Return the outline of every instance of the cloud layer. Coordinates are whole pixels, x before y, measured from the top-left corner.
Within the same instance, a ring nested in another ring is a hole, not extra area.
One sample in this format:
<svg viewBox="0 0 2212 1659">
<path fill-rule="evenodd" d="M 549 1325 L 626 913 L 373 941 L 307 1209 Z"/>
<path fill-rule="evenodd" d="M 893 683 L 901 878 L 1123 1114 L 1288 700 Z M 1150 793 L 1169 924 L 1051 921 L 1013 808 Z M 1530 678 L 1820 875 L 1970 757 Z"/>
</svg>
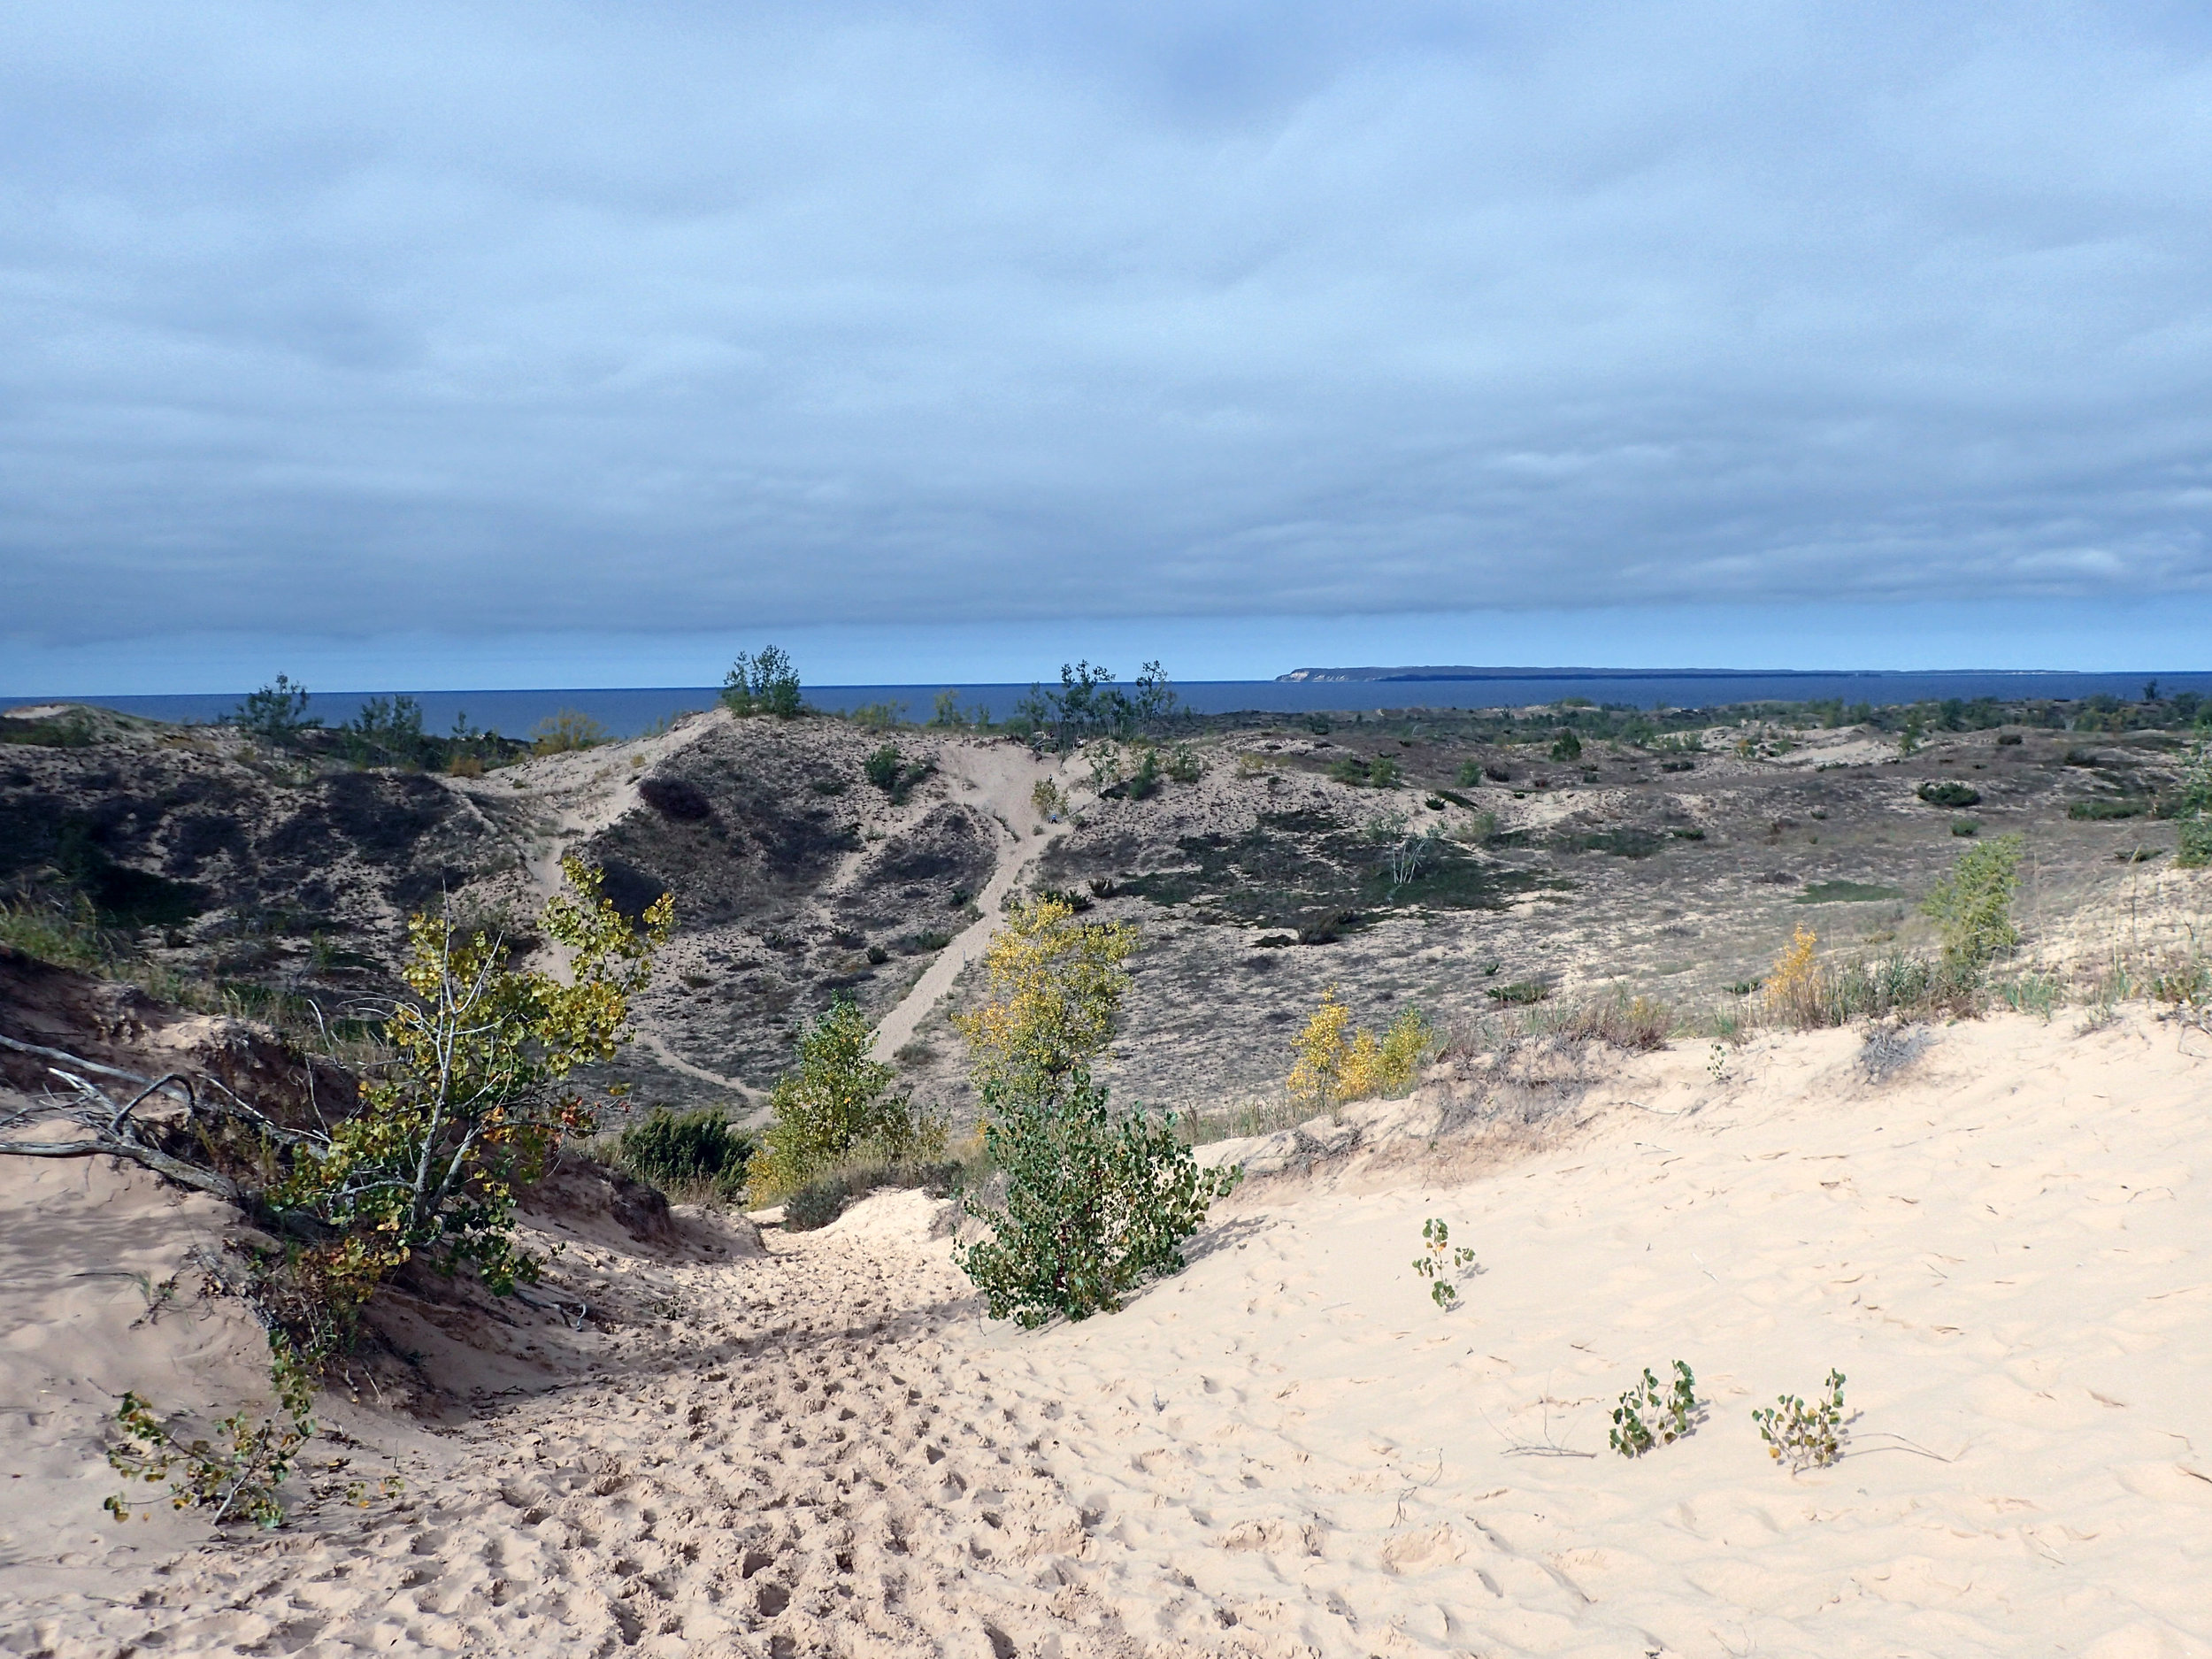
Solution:
<svg viewBox="0 0 2212 1659">
<path fill-rule="evenodd" d="M 1307 4 L 862 6 L 34 4 L 0 19 L 0 626 L 46 647 L 207 629 L 331 635 L 725 628 L 1637 604 L 2136 596 L 2212 589 L 2212 28 L 2182 7 L 1774 6 L 1603 7 Z"/>
</svg>

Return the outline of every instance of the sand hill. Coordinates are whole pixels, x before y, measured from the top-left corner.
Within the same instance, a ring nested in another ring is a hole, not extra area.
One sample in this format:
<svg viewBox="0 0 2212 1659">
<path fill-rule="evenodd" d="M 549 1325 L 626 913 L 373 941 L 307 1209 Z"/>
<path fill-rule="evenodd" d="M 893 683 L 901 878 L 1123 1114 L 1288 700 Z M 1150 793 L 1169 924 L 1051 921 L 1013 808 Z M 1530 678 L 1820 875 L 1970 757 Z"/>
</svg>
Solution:
<svg viewBox="0 0 2212 1659">
<path fill-rule="evenodd" d="M 1868 1044 L 1848 1031 L 1759 1040 L 1714 1071 L 1687 1048 L 1609 1062 L 1548 1128 L 1530 1130 L 1455 1107 L 1442 1084 L 1336 1124 L 1221 1148 L 1261 1170 L 1199 1240 L 1191 1266 L 1118 1315 L 1031 1334 L 987 1324 L 949 1258 L 941 1207 L 915 1193 L 872 1199 L 820 1233 L 783 1236 L 692 1216 L 653 1238 L 572 1218 L 561 1285 L 599 1310 L 585 1328 L 513 1308 L 474 1411 L 411 1417 L 330 1397 L 323 1456 L 406 1478 L 404 1496 L 347 1509 L 327 1469 L 287 1532 L 210 1540 L 173 1517 L 119 1529 L 99 1513 L 98 1419 L 124 1386 L 200 1406 L 251 1392 L 259 1338 L 232 1303 L 161 1299 L 156 1288 L 224 1227 L 211 1206 L 90 1165 L 6 1164 L 0 1353 L 0 1652 L 63 1655 L 137 1653 L 1141 1655 L 2076 1654 L 2109 1659 L 2212 1652 L 2212 1440 L 2200 1403 L 2212 1335 L 2212 1193 L 2197 1179 L 2212 1039 L 2135 1009 L 2099 1029 L 2004 1016 Z M 1793 1477 L 1768 1460 L 1747 1414 L 1782 1390 L 1809 1394 L 1831 1365 L 1846 1372 L 1850 1435 L 1840 1463 Z M 1641 1369 L 1687 1360 L 1708 1402 L 1691 1438 L 1630 1463 L 1606 1449 L 1610 1404 Z M 1455 1310 L 1439 1311 L 1409 1266 L 1431 1216 L 1476 1251 Z"/>
</svg>

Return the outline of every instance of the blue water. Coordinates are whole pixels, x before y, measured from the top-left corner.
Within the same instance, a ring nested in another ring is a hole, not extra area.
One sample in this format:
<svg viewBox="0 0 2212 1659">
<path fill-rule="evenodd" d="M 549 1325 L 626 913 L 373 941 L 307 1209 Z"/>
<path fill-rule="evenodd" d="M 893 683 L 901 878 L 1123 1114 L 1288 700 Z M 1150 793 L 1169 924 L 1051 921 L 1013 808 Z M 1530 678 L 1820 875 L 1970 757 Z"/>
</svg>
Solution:
<svg viewBox="0 0 2212 1659">
<path fill-rule="evenodd" d="M 1799 702 L 1835 698 L 1878 705 L 1956 697 L 2077 699 L 2100 694 L 2135 699 L 2153 677 L 2166 694 L 2185 690 L 2212 695 L 2212 672 L 2062 673 L 1971 671 L 1912 672 L 1783 672 L 1499 669 L 1470 679 L 1347 681 L 1201 681 L 1175 687 L 1186 706 L 1207 713 L 1255 710 L 1279 712 L 1521 707 L 1578 696 L 1597 703 L 1640 707 L 1694 708 L 1755 701 Z M 463 714 L 476 726 L 518 737 L 559 711 L 573 710 L 598 720 L 612 735 L 628 736 L 674 713 L 712 707 L 718 693 L 710 687 L 410 691 L 423 709 L 426 731 L 445 733 Z M 944 685 L 807 687 L 805 696 L 816 707 L 839 711 L 886 702 L 902 709 L 902 718 L 926 720 Z M 242 693 L 73 699 L 177 724 L 213 721 L 236 706 Z M 1030 688 L 1025 685 L 956 686 L 964 710 L 982 707 L 1003 719 Z M 348 721 L 371 692 L 314 693 L 309 711 L 331 726 Z"/>
</svg>

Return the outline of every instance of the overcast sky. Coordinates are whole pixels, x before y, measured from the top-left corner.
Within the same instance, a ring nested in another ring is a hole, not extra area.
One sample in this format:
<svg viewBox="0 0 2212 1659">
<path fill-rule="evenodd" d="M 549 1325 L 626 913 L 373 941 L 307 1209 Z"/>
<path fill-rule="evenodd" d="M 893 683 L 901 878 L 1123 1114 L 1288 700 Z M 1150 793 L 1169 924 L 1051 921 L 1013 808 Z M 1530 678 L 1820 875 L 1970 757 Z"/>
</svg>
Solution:
<svg viewBox="0 0 2212 1659">
<path fill-rule="evenodd" d="M 1902 657 L 2180 668 L 2212 609 L 2212 14 L 2200 5 L 1225 4 L 1056 5 L 268 4 L 21 0 L 0 12 L 0 616 L 5 691 L 225 687 L 284 667 L 411 684 L 696 680 L 737 645 L 789 636 L 871 680 L 935 677 L 1102 641 L 1184 640 L 1201 671 L 1275 673 L 1343 639 L 1346 660 L 1687 661 L 1813 667 Z"/>
</svg>

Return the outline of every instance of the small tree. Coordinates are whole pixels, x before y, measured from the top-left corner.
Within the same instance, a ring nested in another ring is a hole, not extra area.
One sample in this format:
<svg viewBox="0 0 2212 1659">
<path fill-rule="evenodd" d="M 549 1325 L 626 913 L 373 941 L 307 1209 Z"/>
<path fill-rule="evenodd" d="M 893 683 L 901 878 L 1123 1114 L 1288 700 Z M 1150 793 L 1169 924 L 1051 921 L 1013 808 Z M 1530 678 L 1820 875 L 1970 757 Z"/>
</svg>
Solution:
<svg viewBox="0 0 2212 1659">
<path fill-rule="evenodd" d="M 1945 963 L 1955 968 L 1978 968 L 2017 945 L 2021 938 L 2009 913 L 2016 889 L 2023 838 L 2016 833 L 1971 846 L 1960 854 L 1950 874 L 1935 883 L 1924 903 L 1923 910 L 1935 921 L 1942 940 Z"/>
<path fill-rule="evenodd" d="M 956 1262 L 984 1293 L 990 1315 L 1033 1327 L 1057 1313 L 1078 1319 L 1116 1309 L 1137 1284 L 1182 1266 L 1179 1243 L 1199 1227 L 1211 1201 L 1233 1189 L 1241 1171 L 1202 1171 L 1174 1133 L 1173 1118 L 1112 1111 L 1104 1088 L 1091 1083 L 1089 1064 L 1108 1045 L 1129 977 L 1121 964 L 1138 945 L 1137 931 L 1124 924 L 1078 924 L 1072 905 L 1048 897 L 1016 909 L 986 959 L 992 1001 L 954 1022 L 971 1044 L 972 1074 L 986 1105 L 985 1140 L 1007 1183 L 1004 1208 L 993 1210 L 971 1195 L 965 1213 L 992 1226 L 992 1239 L 956 1251 Z"/>
<path fill-rule="evenodd" d="M 1410 1085 L 1433 1039 L 1432 1028 L 1416 1009 L 1403 1010 L 1379 1039 L 1372 1031 L 1354 1028 L 1350 1013 L 1332 987 L 1293 1046 L 1297 1057 L 1286 1083 L 1293 1103 L 1311 1113 L 1331 1110 L 1346 1102 L 1395 1092 Z"/>
<path fill-rule="evenodd" d="M 307 690 L 280 672 L 273 682 L 248 695 L 227 718 L 231 724 L 272 744 L 288 744 L 297 741 L 305 732 L 320 727 L 321 718 L 305 713 L 311 698 Z"/>
<path fill-rule="evenodd" d="M 578 1065 L 611 1060 L 626 1036 L 628 1002 L 649 980 L 651 955 L 672 930 L 672 899 L 664 894 L 635 928 L 600 894 L 602 873 L 571 857 L 562 862 L 568 889 L 546 902 L 539 926 L 568 954 L 568 979 L 509 967 L 507 944 L 496 935 L 458 933 L 449 916 L 410 918 L 411 956 L 402 977 L 410 991 L 385 1027 L 396 1057 L 384 1073 L 363 1083 L 361 1109 L 321 1140 L 300 1144 L 292 1172 L 269 1194 L 273 1210 L 303 1212 L 340 1236 L 309 1253 L 308 1269 L 323 1282 L 341 1319 L 413 1253 L 425 1252 L 445 1271 L 472 1263 L 497 1294 L 537 1279 L 541 1264 L 512 1239 L 516 1188 L 542 1177 L 564 1135 L 590 1133 L 594 1117 L 569 1079 Z"/>
<path fill-rule="evenodd" d="M 872 1033 L 854 1001 L 840 995 L 799 1041 L 799 1064 L 776 1084 L 771 1098 L 774 1118 L 746 1171 L 753 1200 L 762 1203 L 798 1188 L 824 1169 L 862 1150 L 896 1162 L 934 1152 L 943 1141 L 943 1125 L 915 1112 L 906 1094 L 889 1091 L 897 1068 L 869 1058 Z"/>
<path fill-rule="evenodd" d="M 1550 749 L 1550 758 L 1555 762 L 1570 762 L 1579 761 L 1584 748 L 1577 733 L 1571 728 L 1562 728 Z"/>
<path fill-rule="evenodd" d="M 740 653 L 726 676 L 721 702 L 738 715 L 764 713 L 787 719 L 802 712 L 801 683 L 791 657 L 779 647 L 768 644 L 757 655 Z"/>
<path fill-rule="evenodd" d="M 1058 1313 L 1074 1320 L 1118 1310 L 1128 1294 L 1148 1279 L 1181 1270 L 1180 1242 L 1202 1225 L 1212 1201 L 1234 1190 L 1241 1169 L 1202 1169 L 1174 1133 L 1174 1118 L 1111 1111 L 1106 1093 L 1079 1066 L 1049 1094 L 1008 1081 L 985 1087 L 987 1146 L 1007 1179 L 1005 1209 L 991 1210 L 970 1198 L 965 1212 L 993 1225 L 993 1238 L 956 1251 L 956 1262 L 984 1294 L 989 1316 L 1033 1329 Z"/>
<path fill-rule="evenodd" d="M 1027 904 L 1017 903 L 984 959 L 991 1000 L 973 1013 L 955 1015 L 953 1023 L 969 1043 L 979 1090 L 993 1085 L 1018 1085 L 1044 1096 L 1108 1045 L 1130 977 L 1121 964 L 1139 948 L 1140 932 L 1131 924 L 1079 924 L 1073 905 L 1063 899 L 1042 898 Z"/>
</svg>

